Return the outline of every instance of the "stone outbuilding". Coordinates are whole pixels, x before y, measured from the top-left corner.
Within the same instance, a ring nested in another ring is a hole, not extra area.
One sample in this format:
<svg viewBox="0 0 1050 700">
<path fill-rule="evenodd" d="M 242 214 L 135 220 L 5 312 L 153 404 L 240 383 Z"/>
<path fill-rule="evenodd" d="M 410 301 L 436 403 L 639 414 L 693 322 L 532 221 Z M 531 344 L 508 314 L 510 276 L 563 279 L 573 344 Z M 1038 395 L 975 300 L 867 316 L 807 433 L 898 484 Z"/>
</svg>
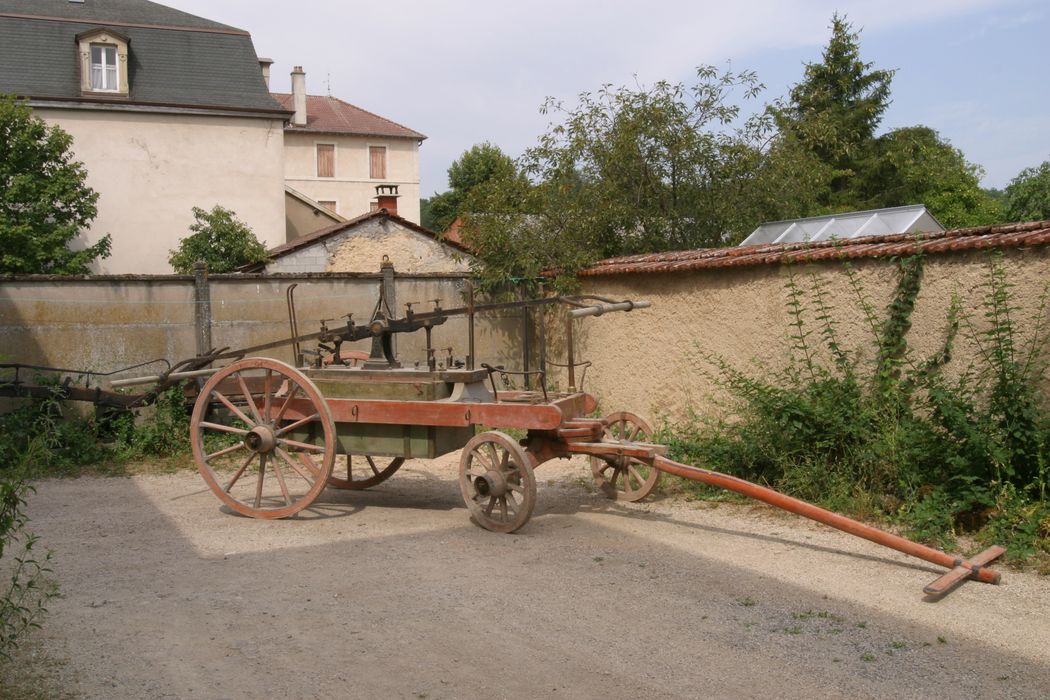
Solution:
<svg viewBox="0 0 1050 700">
<path fill-rule="evenodd" d="M 468 249 L 458 242 L 445 239 L 438 234 L 398 215 L 396 207 L 396 195 L 379 194 L 377 210 L 328 226 L 270 250 L 268 261 L 244 271 L 272 273 L 376 272 L 385 256 L 400 274 L 431 273 L 462 273 L 468 271 L 473 257 Z"/>
</svg>

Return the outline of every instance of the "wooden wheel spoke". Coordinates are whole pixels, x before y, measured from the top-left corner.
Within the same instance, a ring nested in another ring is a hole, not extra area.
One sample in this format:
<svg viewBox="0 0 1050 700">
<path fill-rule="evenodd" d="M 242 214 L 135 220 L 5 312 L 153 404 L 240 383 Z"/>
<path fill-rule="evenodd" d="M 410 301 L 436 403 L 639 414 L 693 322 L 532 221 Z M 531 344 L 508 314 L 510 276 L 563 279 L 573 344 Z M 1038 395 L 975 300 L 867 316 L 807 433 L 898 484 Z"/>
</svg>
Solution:
<svg viewBox="0 0 1050 700">
<path fill-rule="evenodd" d="M 366 459 L 374 475 L 379 476 L 380 472 L 376 466 L 374 460 L 370 455 L 366 455 Z"/>
<path fill-rule="evenodd" d="M 292 384 L 287 396 L 282 404 L 273 420 L 275 424 L 281 420 L 289 407 L 291 402 L 300 389 L 299 384 Z"/>
<path fill-rule="evenodd" d="M 249 431 L 247 430 L 221 424 L 203 421 L 199 422 L 201 427 L 223 432 L 231 433 L 239 435 L 247 435 Z"/>
<path fill-rule="evenodd" d="M 499 497 L 498 500 L 500 507 L 500 511 L 502 520 L 506 521 L 508 518 L 508 512 L 507 499 L 505 495 Z"/>
<path fill-rule="evenodd" d="M 238 408 L 224 395 L 215 389 L 211 394 L 215 397 L 235 415 L 239 419 L 249 426 L 255 425 L 258 421 L 253 421 Z"/>
<path fill-rule="evenodd" d="M 638 470 L 634 464 L 630 464 L 627 469 L 636 481 L 639 488 L 643 487 L 646 481 L 646 477 Z"/>
<path fill-rule="evenodd" d="M 631 442 L 635 441 L 636 437 L 643 431 L 640 425 L 636 425 L 631 433 L 627 439 L 627 441 Z"/>
<path fill-rule="evenodd" d="M 283 496 L 285 501 L 286 505 L 291 505 L 292 501 L 282 472 L 279 467 L 278 460 L 272 460 L 272 469 L 276 477 Z"/>
<path fill-rule="evenodd" d="M 279 444 L 285 447 L 291 447 L 310 452 L 319 453 L 323 453 L 326 448 L 322 445 L 318 445 L 282 438 L 277 440 Z"/>
<path fill-rule="evenodd" d="M 285 464 L 305 481 L 309 484 L 313 484 L 316 480 L 319 474 L 308 474 L 309 469 L 303 465 L 297 464 L 288 453 L 276 447 L 275 451 L 278 456 Z"/>
<path fill-rule="evenodd" d="M 243 442 L 240 442 L 235 445 L 216 451 L 216 452 L 205 455 L 205 460 L 209 462 L 213 459 L 242 449 L 247 449 Z"/>
<path fill-rule="evenodd" d="M 250 454 L 243 464 L 223 488 L 224 492 L 229 493 L 230 491 L 246 470 L 253 460 L 255 456 L 254 454 Z"/>
<path fill-rule="evenodd" d="M 257 509 L 260 508 L 261 503 L 262 493 L 267 457 L 267 453 L 261 453 L 260 456 L 259 473 L 256 488 L 254 507 Z"/>
<path fill-rule="evenodd" d="M 495 496 L 490 496 L 489 501 L 487 505 L 484 510 L 484 514 L 488 517 L 491 516 L 493 510 L 497 500 Z"/>
<path fill-rule="evenodd" d="M 245 380 L 241 373 L 237 373 L 237 379 L 239 387 L 244 398 L 254 419 L 256 424 L 264 423 L 259 413 L 258 408 L 249 390 Z"/>
<path fill-rule="evenodd" d="M 274 433 L 275 437 L 279 437 L 300 427 L 319 419 L 320 417 L 320 413 L 314 413 L 307 417 L 301 419 L 281 428 Z"/>
<path fill-rule="evenodd" d="M 271 386 L 273 370 L 267 367 L 263 384 L 264 395 L 263 412 L 263 416 L 266 421 L 270 420 L 272 405 L 272 397 Z"/>
<path fill-rule="evenodd" d="M 512 482 L 508 482 L 507 487 L 509 491 L 517 493 L 524 493 L 524 488 L 521 484 Z"/>
</svg>

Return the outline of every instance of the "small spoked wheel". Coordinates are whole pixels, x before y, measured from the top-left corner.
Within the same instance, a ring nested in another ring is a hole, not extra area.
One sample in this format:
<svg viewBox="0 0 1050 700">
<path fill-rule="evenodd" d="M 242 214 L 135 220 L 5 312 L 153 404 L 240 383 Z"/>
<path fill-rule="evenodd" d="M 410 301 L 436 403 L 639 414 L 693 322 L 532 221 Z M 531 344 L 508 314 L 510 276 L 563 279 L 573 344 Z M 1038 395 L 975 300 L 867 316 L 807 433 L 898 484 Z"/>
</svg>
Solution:
<svg viewBox="0 0 1050 700">
<path fill-rule="evenodd" d="M 622 501 L 635 502 L 642 500 L 654 490 L 662 473 L 646 463 L 632 457 L 611 455 L 602 457 L 591 457 L 591 467 L 596 487 L 608 498 Z M 602 441 L 615 443 L 650 442 L 653 435 L 653 429 L 644 419 L 630 412 L 616 412 L 604 418 L 607 425 Z"/>
<path fill-rule="evenodd" d="M 405 461 L 403 457 L 383 457 L 368 455 L 348 455 L 346 457 L 346 476 L 335 473 L 328 479 L 328 486 L 338 489 L 361 490 L 376 486 L 389 478 L 402 466 Z"/>
<path fill-rule="evenodd" d="M 460 462 L 459 481 L 464 500 L 474 520 L 481 526 L 491 531 L 505 533 L 514 532 L 525 524 L 530 517 L 536 501 L 536 484 L 530 459 L 524 449 L 504 433 L 493 431 L 477 435 L 469 441 L 463 449 Z"/>
<path fill-rule="evenodd" d="M 200 473 L 216 495 L 235 512 L 252 517 L 273 519 L 290 516 L 309 506 L 324 489 L 332 471 L 335 454 L 335 427 L 329 407 L 315 385 L 303 374 L 283 362 L 266 358 L 248 358 L 229 365 L 212 376 L 203 387 L 195 403 L 190 425 L 193 454 Z"/>
</svg>

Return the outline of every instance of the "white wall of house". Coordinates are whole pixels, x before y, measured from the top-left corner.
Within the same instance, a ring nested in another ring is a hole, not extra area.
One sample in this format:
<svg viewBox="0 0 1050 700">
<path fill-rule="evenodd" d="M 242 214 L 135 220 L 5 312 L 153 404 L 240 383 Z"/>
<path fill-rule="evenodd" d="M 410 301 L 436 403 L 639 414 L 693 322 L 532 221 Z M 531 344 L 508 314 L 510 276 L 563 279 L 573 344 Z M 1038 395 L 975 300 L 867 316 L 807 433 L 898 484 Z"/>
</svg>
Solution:
<svg viewBox="0 0 1050 700">
<path fill-rule="evenodd" d="M 217 204 L 234 211 L 268 248 L 285 243 L 283 122 L 279 119 L 148 113 L 129 111 L 37 108 L 33 113 L 52 124 L 58 124 L 73 136 L 73 150 L 88 172 L 87 183 L 99 193 L 98 214 L 86 236 L 89 245 L 108 233 L 113 236 L 112 255 L 96 264 L 96 273 L 171 274 L 168 255 L 189 232 L 194 205 L 208 210 Z"/>
<path fill-rule="evenodd" d="M 305 132 L 285 131 L 285 178 L 289 186 L 318 202 L 336 202 L 336 212 L 346 218 L 351 218 L 370 212 L 370 204 L 376 195 L 375 186 L 382 184 L 395 184 L 399 186 L 398 215 L 415 223 L 420 223 L 419 143 L 413 139 L 330 135 Z M 317 173 L 317 144 L 335 144 L 335 162 L 334 177 L 319 177 Z M 386 179 L 374 179 L 370 177 L 369 146 L 385 146 L 387 150 Z"/>
</svg>

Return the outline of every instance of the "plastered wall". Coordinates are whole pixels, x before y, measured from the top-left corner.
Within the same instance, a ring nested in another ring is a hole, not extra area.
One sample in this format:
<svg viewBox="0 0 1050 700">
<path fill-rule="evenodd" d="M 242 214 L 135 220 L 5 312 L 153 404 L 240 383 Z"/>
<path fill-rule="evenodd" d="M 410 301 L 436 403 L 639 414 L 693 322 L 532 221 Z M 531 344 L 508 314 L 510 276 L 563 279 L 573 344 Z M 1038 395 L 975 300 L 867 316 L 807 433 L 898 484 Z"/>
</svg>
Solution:
<svg viewBox="0 0 1050 700">
<path fill-rule="evenodd" d="M 96 277 L 68 279 L 33 277 L 0 280 L 0 361 L 107 372 L 160 357 L 174 362 L 196 356 L 194 279 L 187 277 Z M 293 282 L 300 334 L 317 332 L 321 320 L 328 320 L 330 328 L 345 324 L 348 313 L 360 324 L 369 321 L 378 297 L 379 275 L 347 275 L 215 276 L 209 281 L 213 347 L 241 348 L 290 337 L 285 292 Z M 479 314 L 476 325 L 477 361 L 520 367 L 521 321 L 514 312 Z M 441 299 L 445 309 L 464 305 L 465 278 L 446 276 L 398 276 L 395 282 L 395 306 L 403 313 L 402 302 Z M 463 359 L 467 352 L 467 321 L 461 316 L 433 329 L 434 347 L 452 347 L 454 358 Z M 398 357 L 406 367 L 425 360 L 425 337 L 423 331 L 397 336 Z M 257 353 L 291 362 L 291 348 L 286 346 Z M 342 346 L 346 349 L 370 350 L 368 340 Z M 129 375 L 152 373 L 146 370 L 134 370 Z"/>
<path fill-rule="evenodd" d="M 842 346 L 859 352 L 863 361 L 872 360 L 873 334 L 857 302 L 857 296 L 841 263 L 833 262 L 810 265 L 727 268 L 688 272 L 625 275 L 585 278 L 585 291 L 620 298 L 651 300 L 652 308 L 586 319 L 577 323 L 580 358 L 593 361 L 586 388 L 597 394 L 604 410 L 630 410 L 656 418 L 682 418 L 691 406 L 705 413 L 718 413 L 725 394 L 714 380 L 719 371 L 711 358 L 722 357 L 734 367 L 755 372 L 785 368 L 791 347 L 786 285 L 791 273 L 805 292 L 807 330 L 819 356 L 820 332 L 811 289 L 818 279 L 831 307 Z M 972 314 L 978 331 L 986 327 L 980 305 L 987 277 L 989 253 L 980 251 L 928 256 L 908 338 L 919 359 L 937 351 L 945 338 L 947 312 L 953 295 L 958 295 L 964 309 Z M 1050 248 L 1006 251 L 1004 262 L 1019 308 L 1015 316 L 1019 326 L 1028 329 L 1050 274 Z M 857 279 L 881 320 L 897 280 L 895 263 L 882 258 L 853 262 Z M 977 356 L 970 330 L 964 325 L 955 350 L 954 372 L 966 368 Z"/>
<path fill-rule="evenodd" d="M 321 134 L 286 132 L 284 137 L 285 149 L 285 175 L 288 185 L 316 201 L 336 201 L 336 212 L 348 219 L 370 212 L 370 202 L 376 198 L 375 185 L 394 184 L 399 186 L 398 214 L 415 223 L 420 223 L 419 145 L 415 140 L 375 137 L 342 136 Z M 316 148 L 318 143 L 335 145 L 335 177 L 317 177 Z M 387 148 L 386 179 L 371 179 L 369 169 L 369 146 L 382 146 Z"/>
<path fill-rule="evenodd" d="M 36 109 L 33 113 L 73 135 L 73 152 L 87 166 L 87 184 L 99 193 L 98 214 L 83 239 L 89 245 L 109 233 L 113 240 L 111 255 L 95 264 L 95 272 L 110 274 L 164 274 L 172 272 L 167 258 L 180 239 L 190 235 L 194 205 L 209 211 L 215 204 L 233 210 L 268 248 L 285 242 L 283 125 L 280 120 L 252 118 L 60 109 Z"/>
</svg>

